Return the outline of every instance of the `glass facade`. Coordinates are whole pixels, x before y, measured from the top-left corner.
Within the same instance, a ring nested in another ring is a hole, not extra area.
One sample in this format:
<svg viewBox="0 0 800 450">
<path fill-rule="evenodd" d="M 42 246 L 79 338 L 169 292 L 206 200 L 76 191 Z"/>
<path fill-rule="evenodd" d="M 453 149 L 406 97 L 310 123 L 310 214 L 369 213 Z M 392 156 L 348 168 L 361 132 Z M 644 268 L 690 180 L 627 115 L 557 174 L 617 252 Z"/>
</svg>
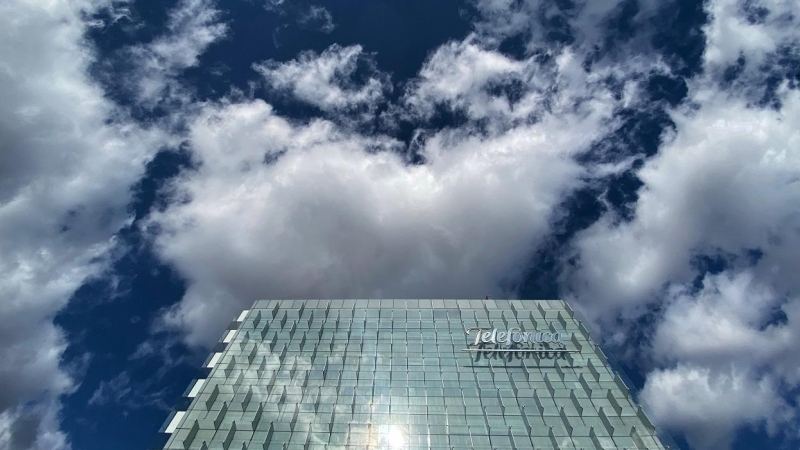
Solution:
<svg viewBox="0 0 800 450">
<path fill-rule="evenodd" d="M 424 449 L 665 449 L 647 418 L 635 404 L 623 381 L 611 370 L 606 359 L 569 307 L 558 300 L 261 300 L 242 313 L 223 337 L 222 344 L 206 363 L 211 370 L 207 379 L 195 381 L 186 394 L 192 399 L 188 408 L 169 419 L 165 429 L 170 435 L 164 449 Z"/>
</svg>

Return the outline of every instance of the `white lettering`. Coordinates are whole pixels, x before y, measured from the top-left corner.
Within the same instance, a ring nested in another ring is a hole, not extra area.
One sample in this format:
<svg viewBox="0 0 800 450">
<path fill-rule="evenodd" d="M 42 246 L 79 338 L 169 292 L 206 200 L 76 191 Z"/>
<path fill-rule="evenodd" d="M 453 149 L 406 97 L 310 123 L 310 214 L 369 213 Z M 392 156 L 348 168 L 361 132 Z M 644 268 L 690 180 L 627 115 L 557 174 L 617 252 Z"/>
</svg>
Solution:
<svg viewBox="0 0 800 450">
<path fill-rule="evenodd" d="M 507 342 L 507 332 L 503 332 L 501 331 L 502 332 L 497 332 L 496 337 L 497 335 L 497 343 L 502 343 Z"/>
<path fill-rule="evenodd" d="M 523 337 L 521 333 L 519 328 L 510 328 L 509 331 L 510 341 L 514 343 L 521 343 L 523 339 Z"/>
<path fill-rule="evenodd" d="M 529 344 L 564 343 L 568 338 L 565 332 L 540 332 L 536 331 L 532 332 L 523 331 L 517 327 L 510 328 L 506 331 L 500 331 L 494 328 L 489 330 L 477 327 L 465 329 L 467 336 L 473 331 L 477 332 L 471 345 L 477 346 L 481 344 Z"/>
</svg>

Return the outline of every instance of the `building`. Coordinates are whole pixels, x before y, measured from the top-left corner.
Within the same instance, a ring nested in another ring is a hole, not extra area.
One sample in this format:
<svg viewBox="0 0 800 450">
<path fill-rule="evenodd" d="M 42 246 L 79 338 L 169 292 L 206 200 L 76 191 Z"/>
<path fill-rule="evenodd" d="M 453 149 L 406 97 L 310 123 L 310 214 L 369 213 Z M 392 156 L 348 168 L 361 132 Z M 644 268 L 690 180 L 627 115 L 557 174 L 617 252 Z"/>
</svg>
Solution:
<svg viewBox="0 0 800 450">
<path fill-rule="evenodd" d="M 261 300 L 239 315 L 205 364 L 210 370 L 206 379 L 197 380 L 185 391 L 190 403 L 186 409 L 172 414 L 162 430 L 169 436 L 164 449 L 423 449 L 665 449 L 648 418 L 633 400 L 624 382 L 611 369 L 606 358 L 567 304 L 559 300 L 486 300 Z"/>
</svg>

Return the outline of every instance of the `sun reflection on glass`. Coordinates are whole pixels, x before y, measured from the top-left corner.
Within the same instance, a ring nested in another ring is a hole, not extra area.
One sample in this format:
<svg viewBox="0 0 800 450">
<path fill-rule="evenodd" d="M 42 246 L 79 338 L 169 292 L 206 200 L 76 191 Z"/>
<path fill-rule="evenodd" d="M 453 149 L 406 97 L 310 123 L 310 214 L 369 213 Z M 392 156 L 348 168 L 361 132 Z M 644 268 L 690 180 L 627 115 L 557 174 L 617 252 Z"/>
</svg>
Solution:
<svg viewBox="0 0 800 450">
<path fill-rule="evenodd" d="M 381 425 L 379 435 L 379 447 L 389 449 L 401 449 L 406 448 L 406 436 L 402 427 L 395 425 Z"/>
</svg>

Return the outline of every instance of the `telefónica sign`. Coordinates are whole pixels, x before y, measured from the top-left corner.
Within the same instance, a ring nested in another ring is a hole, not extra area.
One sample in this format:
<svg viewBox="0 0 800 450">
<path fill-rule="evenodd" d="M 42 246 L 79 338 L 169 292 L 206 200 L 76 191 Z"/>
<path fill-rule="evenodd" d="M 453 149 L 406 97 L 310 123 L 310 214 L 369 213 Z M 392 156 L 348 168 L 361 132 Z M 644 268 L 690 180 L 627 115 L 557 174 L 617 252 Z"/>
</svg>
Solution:
<svg viewBox="0 0 800 450">
<path fill-rule="evenodd" d="M 475 331 L 474 340 L 469 344 L 470 348 L 463 350 L 473 352 L 574 352 L 563 348 L 550 348 L 549 344 L 562 344 L 569 339 L 568 333 L 558 332 L 523 331 L 519 328 L 513 327 L 504 332 L 494 328 L 473 327 L 464 329 L 468 337 Z M 523 344 L 543 344 L 539 347 L 524 347 Z M 485 344 L 490 344 L 494 347 L 485 348 Z M 505 347 L 497 347 L 503 345 Z"/>
</svg>

